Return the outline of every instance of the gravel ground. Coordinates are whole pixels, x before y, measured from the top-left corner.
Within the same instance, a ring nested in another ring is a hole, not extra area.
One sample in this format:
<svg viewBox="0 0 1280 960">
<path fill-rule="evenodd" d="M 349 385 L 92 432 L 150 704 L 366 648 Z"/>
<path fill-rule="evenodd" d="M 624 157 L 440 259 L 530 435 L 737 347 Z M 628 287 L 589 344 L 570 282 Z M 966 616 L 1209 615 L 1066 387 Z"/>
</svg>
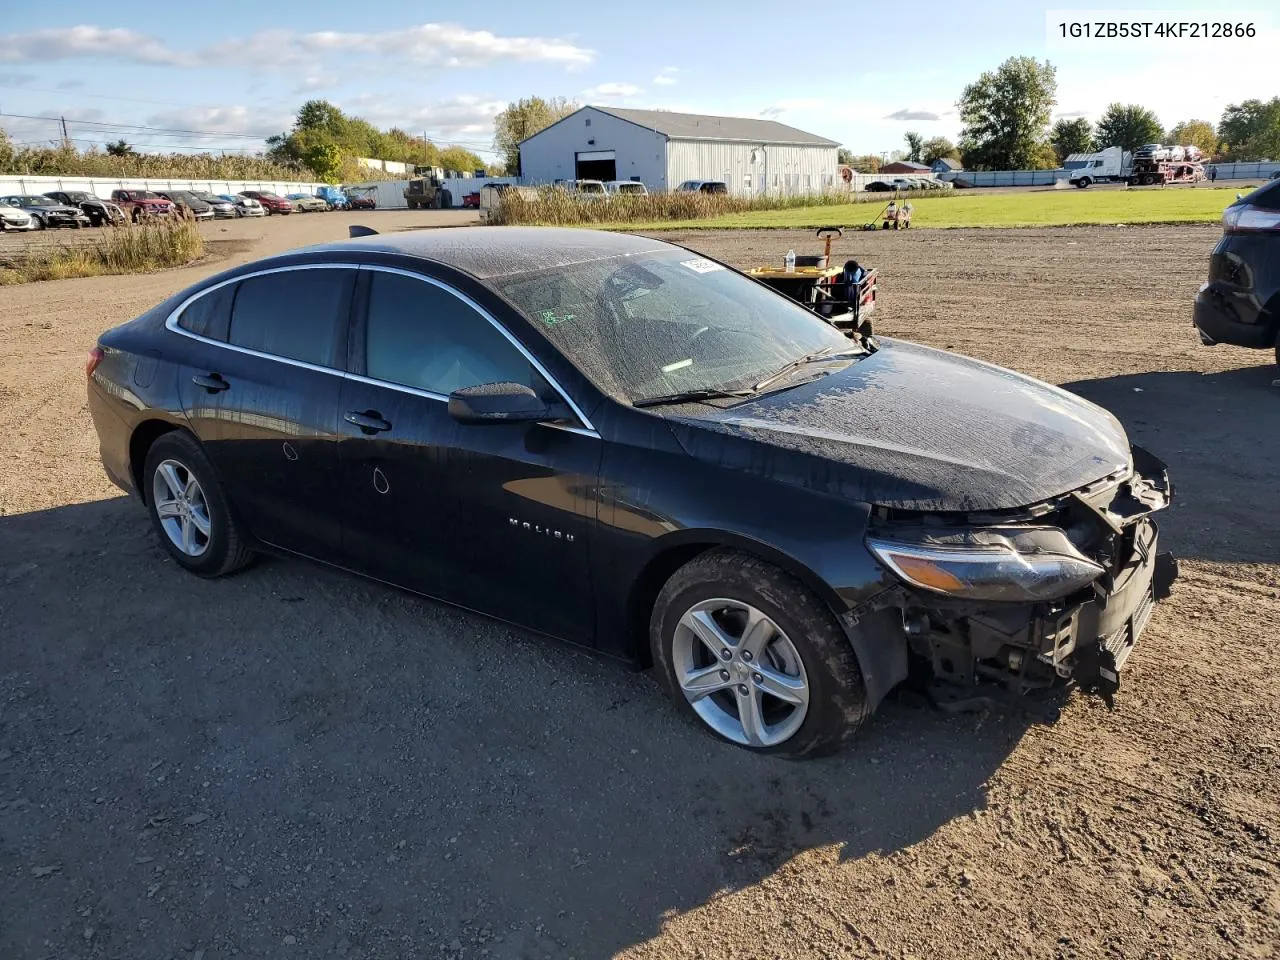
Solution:
<svg viewBox="0 0 1280 960">
<path fill-rule="evenodd" d="M 303 216 L 208 226 L 217 261 L 156 275 L 64 281 L 0 289 L 0 696 L 0 958 L 356 957 L 360 958 L 1099 957 L 1274 957 L 1280 940 L 1280 589 L 1275 477 L 1280 474 L 1280 397 L 1266 353 L 1199 347 L 1187 320 L 1215 227 L 850 234 L 836 250 L 882 268 L 880 330 L 999 362 L 1075 389 L 1112 407 L 1138 441 L 1169 461 L 1179 496 L 1163 527 L 1184 574 L 1131 659 L 1115 709 L 1076 696 L 1052 727 L 1002 713 L 940 715 L 903 694 L 890 700 L 849 752 L 795 765 L 718 745 L 676 716 L 650 678 L 412 596 L 306 563 L 269 560 L 230 580 L 201 582 L 168 563 L 142 513 L 104 480 L 84 399 L 82 359 L 98 333 L 228 262 L 341 236 L 351 221 L 393 228 L 459 221 L 465 214 L 389 213 Z M 814 248 L 808 235 L 692 233 L 682 241 L 743 266 Z"/>
</svg>

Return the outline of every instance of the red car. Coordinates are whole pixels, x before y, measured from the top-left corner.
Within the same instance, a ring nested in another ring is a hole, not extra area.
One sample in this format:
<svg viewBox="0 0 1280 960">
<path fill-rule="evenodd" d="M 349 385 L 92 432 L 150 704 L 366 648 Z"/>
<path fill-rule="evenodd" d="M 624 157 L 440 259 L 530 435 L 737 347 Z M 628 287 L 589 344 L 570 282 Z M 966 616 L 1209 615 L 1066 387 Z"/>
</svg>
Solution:
<svg viewBox="0 0 1280 960">
<path fill-rule="evenodd" d="M 240 195 L 257 200 L 264 209 L 268 215 L 275 214 L 288 214 L 293 212 L 294 208 L 292 203 L 287 199 L 273 193 L 253 190 L 240 191 Z"/>
<path fill-rule="evenodd" d="M 478 209 L 480 205 L 480 196 L 479 191 L 467 194 L 462 199 L 462 207 Z"/>
<path fill-rule="evenodd" d="M 135 222 L 152 217 L 173 215 L 176 206 L 171 200 L 164 198 L 153 192 L 145 190 L 113 190 L 111 200 Z"/>
<path fill-rule="evenodd" d="M 374 196 L 370 194 L 360 195 L 349 195 L 350 209 L 355 210 L 371 210 L 376 209 L 376 200 Z"/>
</svg>

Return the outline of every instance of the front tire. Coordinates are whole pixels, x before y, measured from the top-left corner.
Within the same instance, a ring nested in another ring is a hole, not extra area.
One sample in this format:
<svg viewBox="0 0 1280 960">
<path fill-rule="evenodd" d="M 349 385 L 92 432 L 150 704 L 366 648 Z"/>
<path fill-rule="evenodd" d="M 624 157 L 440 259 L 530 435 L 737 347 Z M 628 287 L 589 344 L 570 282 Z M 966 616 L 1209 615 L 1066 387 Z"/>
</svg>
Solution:
<svg viewBox="0 0 1280 960">
<path fill-rule="evenodd" d="M 751 750 L 795 759 L 834 752 L 849 740 L 869 714 L 865 688 L 853 647 L 825 605 L 799 581 L 771 564 L 733 550 L 716 550 L 697 557 L 674 573 L 660 593 L 651 616 L 650 639 L 655 667 L 662 684 L 684 712 L 720 738 Z"/>
<path fill-rule="evenodd" d="M 153 526 L 171 557 L 188 571 L 203 577 L 217 577 L 236 571 L 253 559 L 243 534 L 233 517 L 220 483 L 198 442 L 185 432 L 173 431 L 158 438 L 148 452 L 143 473 L 143 491 Z"/>
<path fill-rule="evenodd" d="M 1089 187 L 1091 183 L 1091 179 L 1087 177 L 1083 177 L 1076 182 L 1076 186 L 1081 189 L 1085 189 Z"/>
<path fill-rule="evenodd" d="M 36 226 L 35 227 L 36 230 L 42 230 L 46 229 L 46 224 L 43 218 L 37 215 L 33 215 L 33 220 Z"/>
</svg>

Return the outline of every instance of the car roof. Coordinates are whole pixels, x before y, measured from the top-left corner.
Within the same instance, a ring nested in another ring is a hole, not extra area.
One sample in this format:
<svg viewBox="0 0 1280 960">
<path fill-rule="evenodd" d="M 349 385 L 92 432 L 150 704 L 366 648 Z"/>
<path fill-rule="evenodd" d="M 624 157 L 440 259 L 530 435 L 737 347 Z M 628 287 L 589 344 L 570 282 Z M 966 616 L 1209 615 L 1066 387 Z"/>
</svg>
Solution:
<svg viewBox="0 0 1280 960">
<path fill-rule="evenodd" d="M 305 248 L 317 252 L 364 251 L 405 255 L 439 262 L 483 280 L 569 266 L 594 261 L 658 253 L 680 249 L 662 241 L 628 234 L 574 228 L 470 226 L 444 229 L 428 229 L 385 235 L 375 235 Z"/>
</svg>

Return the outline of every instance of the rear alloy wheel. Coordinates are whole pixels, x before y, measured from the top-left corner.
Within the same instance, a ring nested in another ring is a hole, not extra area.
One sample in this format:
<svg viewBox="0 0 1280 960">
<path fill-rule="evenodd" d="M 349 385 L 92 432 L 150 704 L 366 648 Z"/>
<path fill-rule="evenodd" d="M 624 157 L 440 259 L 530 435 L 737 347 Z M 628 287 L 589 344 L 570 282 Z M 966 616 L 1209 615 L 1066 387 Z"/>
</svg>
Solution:
<svg viewBox="0 0 1280 960">
<path fill-rule="evenodd" d="M 832 752 L 851 737 L 867 714 L 865 690 L 853 648 L 827 608 L 798 581 L 774 566 L 736 551 L 718 550 L 700 556 L 676 572 L 660 593 L 651 620 L 651 643 L 656 669 L 672 697 L 704 726 L 723 739 L 752 750 L 794 758 Z"/>
<path fill-rule="evenodd" d="M 176 431 L 160 436 L 149 450 L 144 470 L 145 486 L 143 491 L 154 526 L 171 556 L 186 569 L 201 576 L 214 577 L 229 573 L 247 564 L 252 556 L 232 516 L 225 496 L 213 470 L 198 443 L 187 434 Z"/>
</svg>

